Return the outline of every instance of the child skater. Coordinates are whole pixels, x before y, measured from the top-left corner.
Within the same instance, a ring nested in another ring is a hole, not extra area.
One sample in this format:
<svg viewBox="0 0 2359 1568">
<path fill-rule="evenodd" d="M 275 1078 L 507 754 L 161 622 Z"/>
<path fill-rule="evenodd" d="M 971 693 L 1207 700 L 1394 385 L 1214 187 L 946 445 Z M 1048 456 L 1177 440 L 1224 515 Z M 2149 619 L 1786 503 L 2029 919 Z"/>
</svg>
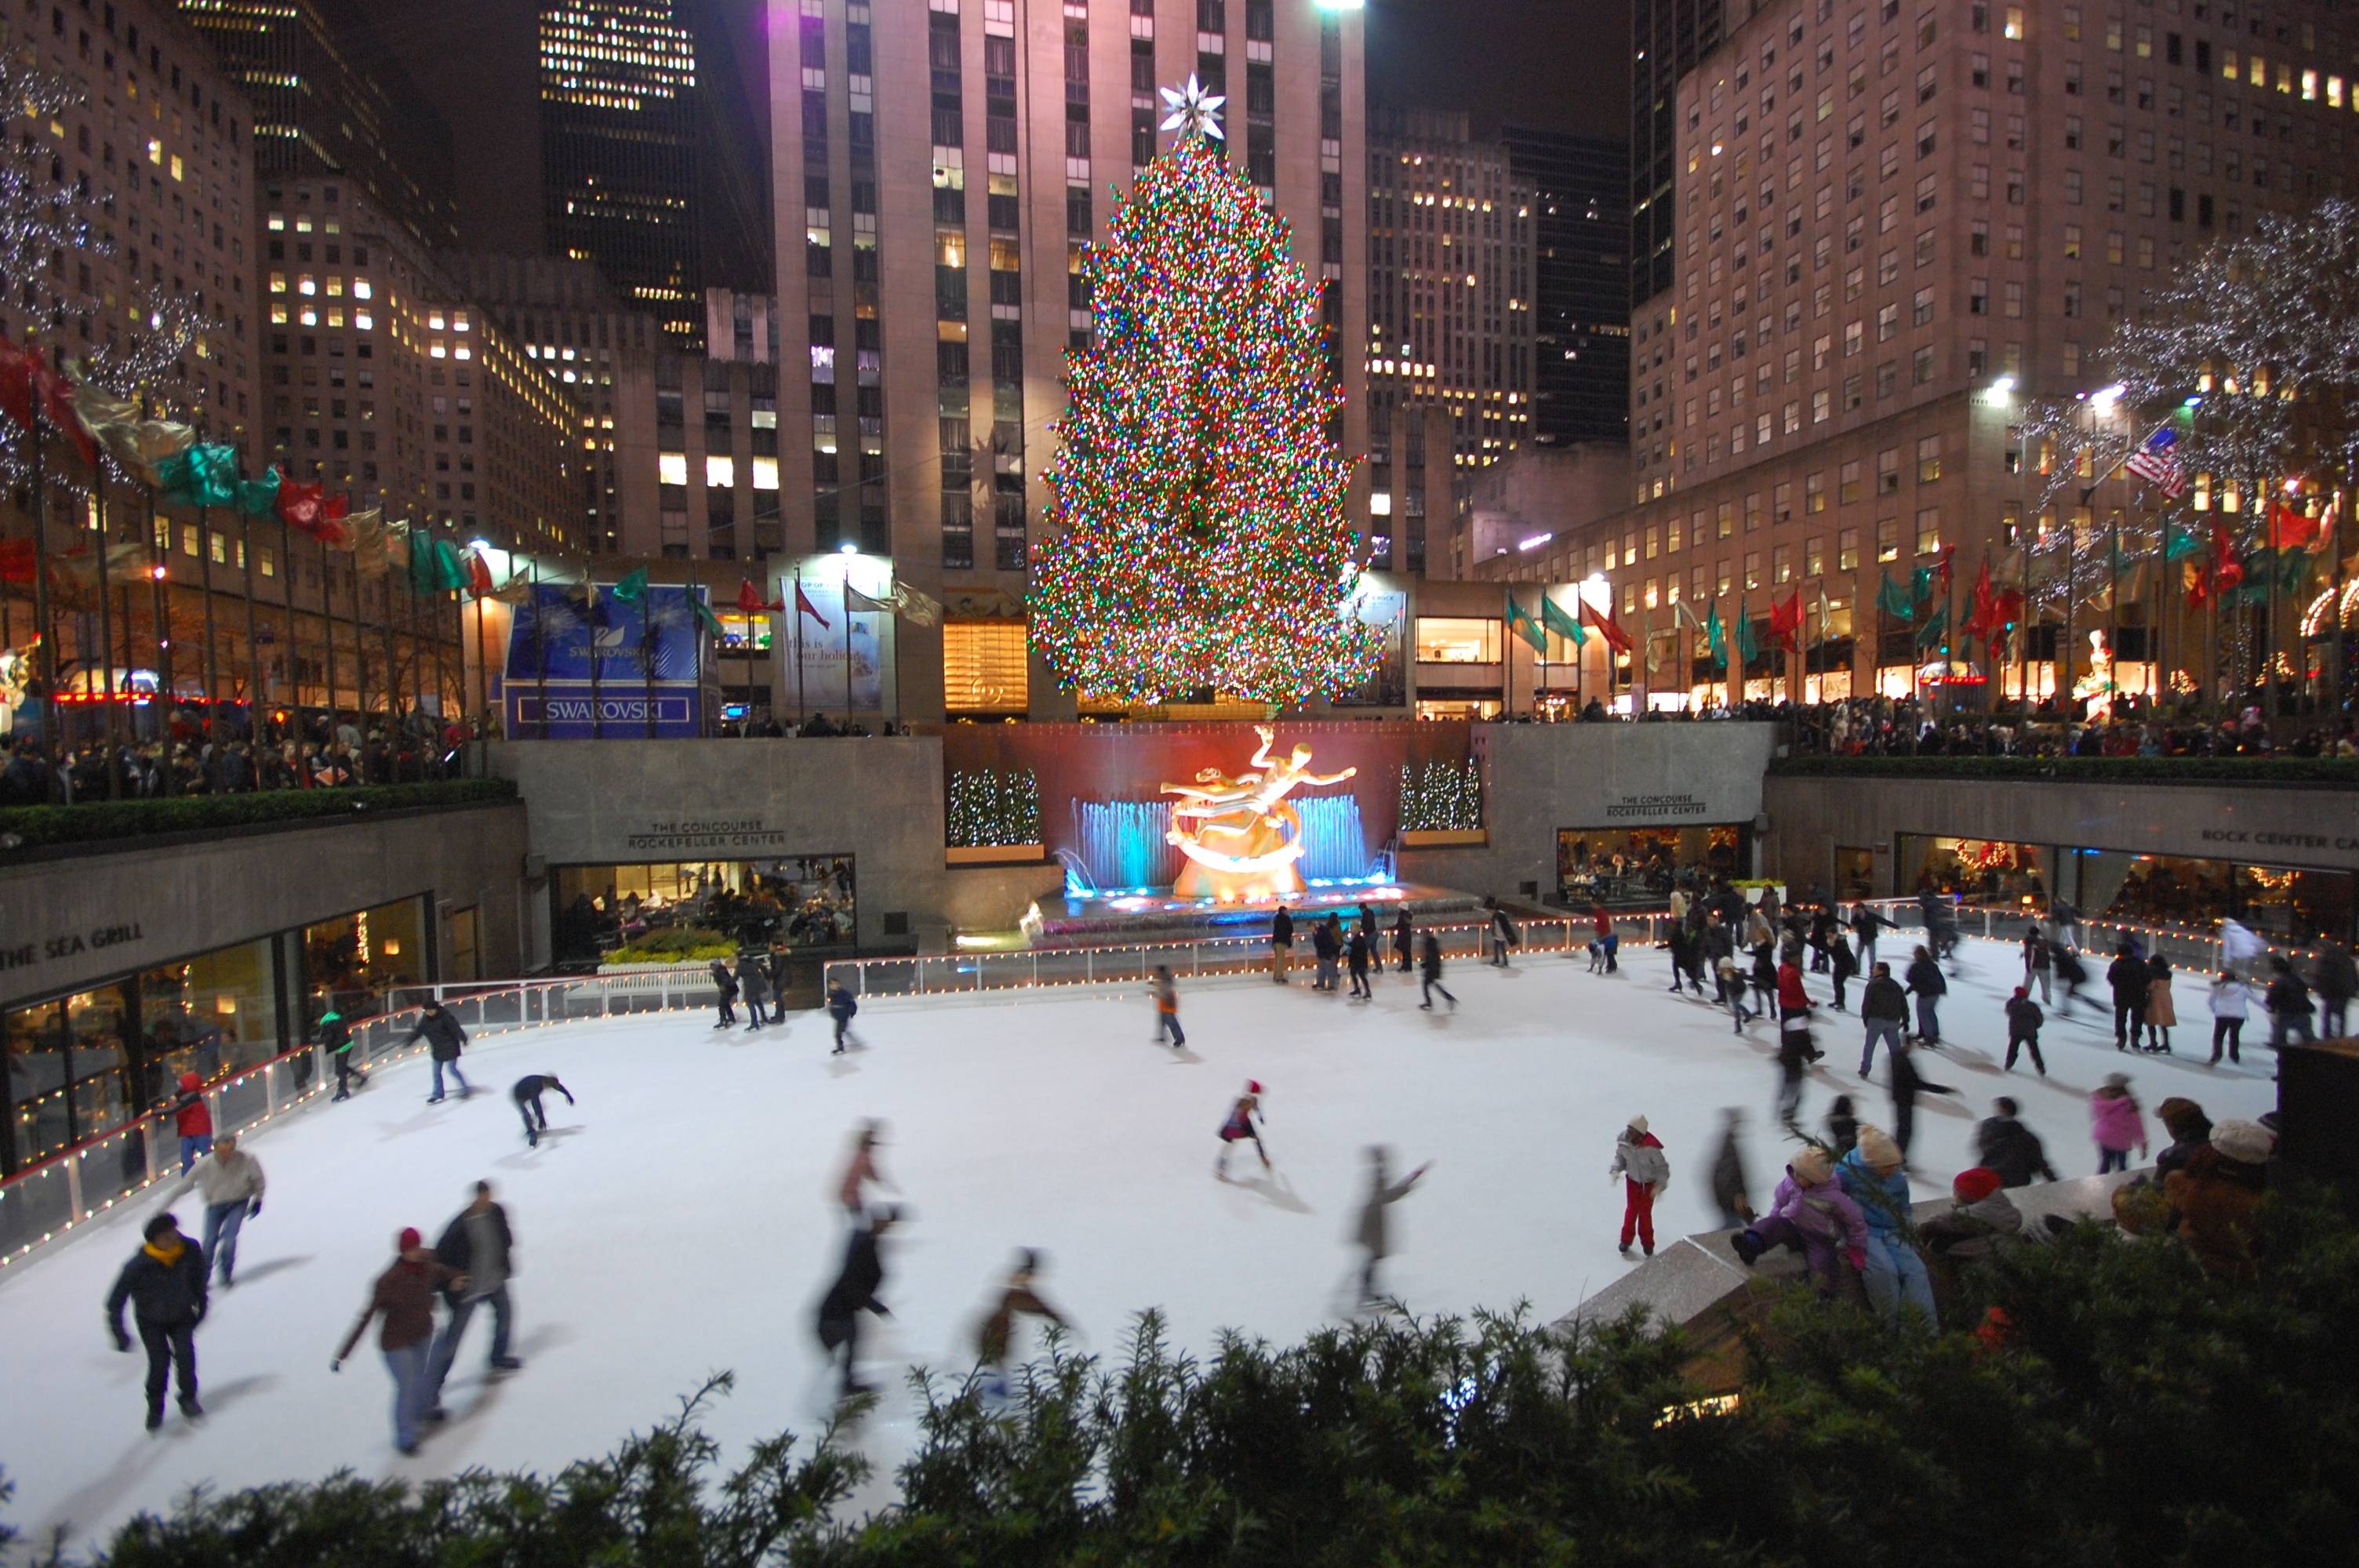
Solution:
<svg viewBox="0 0 2359 1568">
<path fill-rule="evenodd" d="M 1169 1043 L 1175 1051 L 1185 1047 L 1186 1041 L 1179 1018 L 1175 978 L 1169 965 L 1157 965 L 1154 970 L 1151 989 L 1157 1014 L 1156 1043 Z"/>
<path fill-rule="evenodd" d="M 1018 1314 L 1040 1317 L 1061 1327 L 1070 1327 L 1068 1320 L 1038 1293 L 1037 1281 L 1045 1266 L 1045 1258 L 1035 1249 L 1022 1249 L 994 1308 L 980 1326 L 977 1338 L 979 1385 L 984 1400 L 995 1408 L 1003 1406 L 1012 1398 L 1006 1367 Z"/>
<path fill-rule="evenodd" d="M 1225 1180 L 1227 1163 L 1232 1145 L 1242 1139 L 1253 1141 L 1266 1171 L 1272 1166 L 1255 1125 L 1256 1117 L 1266 1119 L 1260 1108 L 1261 1083 L 1248 1080 L 1245 1091 L 1235 1101 L 1219 1133 L 1223 1145 L 1216 1165 L 1216 1174 Z"/>
</svg>

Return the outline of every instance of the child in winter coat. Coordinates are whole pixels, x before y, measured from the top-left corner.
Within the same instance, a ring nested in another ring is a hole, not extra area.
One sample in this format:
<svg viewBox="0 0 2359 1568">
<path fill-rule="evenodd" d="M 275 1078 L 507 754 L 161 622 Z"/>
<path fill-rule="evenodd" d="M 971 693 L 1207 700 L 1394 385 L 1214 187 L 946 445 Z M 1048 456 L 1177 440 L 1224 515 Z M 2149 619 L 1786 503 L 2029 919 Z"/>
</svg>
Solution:
<svg viewBox="0 0 2359 1568">
<path fill-rule="evenodd" d="M 199 1074 L 191 1071 L 182 1073 L 178 1080 L 179 1091 L 168 1108 L 174 1117 L 179 1142 L 181 1176 L 187 1176 L 199 1156 L 210 1152 L 212 1146 L 212 1123 Z"/>
<path fill-rule="evenodd" d="M 2100 1152 L 2099 1174 L 2127 1170 L 2129 1150 L 2135 1146 L 2143 1159 L 2147 1152 L 2148 1141 L 2138 1103 L 2129 1091 L 2126 1074 L 2109 1073 L 2104 1085 L 2092 1094 L 2089 1102 L 2093 1135 Z"/>
<path fill-rule="evenodd" d="M 2213 1022 L 2210 1065 L 2218 1065 L 2224 1048 L 2231 1062 L 2240 1062 L 2241 1031 L 2249 1013 L 2255 989 L 2246 980 L 2230 971 L 2223 970 L 2208 988 L 2209 1007 Z"/>
<path fill-rule="evenodd" d="M 1168 1042 L 1175 1051 L 1185 1046 L 1185 1036 L 1179 1019 L 1176 983 L 1172 971 L 1168 965 L 1158 965 L 1155 968 L 1151 989 L 1157 1014 L 1157 1043 Z"/>
<path fill-rule="evenodd" d="M 2040 1006 L 2029 999 L 2027 987 L 2015 987 L 2005 1009 L 2008 1037 L 2004 1070 L 2012 1071 L 2019 1050 L 2027 1050 L 2034 1068 L 2041 1076 L 2045 1076 L 2044 1062 L 2038 1044 L 2038 1032 L 2045 1019 Z"/>
<path fill-rule="evenodd" d="M 1833 1162 L 1825 1150 L 1810 1146 L 1789 1164 L 1774 1195 L 1769 1212 L 1732 1239 L 1734 1251 L 1748 1267 L 1773 1246 L 1788 1245 L 1802 1252 L 1814 1285 L 1824 1294 L 1841 1287 L 1839 1258 L 1855 1272 L 1865 1269 L 1868 1237 L 1864 1217 L 1857 1204 L 1833 1180 Z"/>
<path fill-rule="evenodd" d="M 827 1010 L 833 1024 L 834 1044 L 832 1054 L 841 1054 L 845 1053 L 850 1022 L 857 1011 L 857 1001 L 840 977 L 832 981 L 827 999 Z"/>
<path fill-rule="evenodd" d="M 1929 1272 L 1907 1233 L 1913 1227 L 1913 1208 L 1900 1149 L 1881 1129 L 1862 1127 L 1858 1145 L 1836 1165 L 1836 1175 L 1843 1190 L 1860 1208 L 1867 1229 L 1864 1281 L 1871 1303 L 1896 1326 L 1899 1324 L 1904 1305 L 1916 1307 L 1930 1326 L 1937 1319 Z"/>
<path fill-rule="evenodd" d="M 1237 1098 L 1218 1133 L 1222 1146 L 1216 1163 L 1216 1174 L 1225 1180 L 1227 1162 L 1232 1145 L 1238 1141 L 1253 1141 L 1266 1171 L 1271 1168 L 1271 1163 L 1255 1125 L 1256 1119 L 1266 1119 L 1260 1109 L 1259 1101 L 1262 1087 L 1258 1080 L 1249 1080 L 1243 1094 Z"/>
<path fill-rule="evenodd" d="M 1625 1208 L 1618 1249 L 1627 1259 L 1634 1235 L 1641 1240 L 1646 1256 L 1654 1256 L 1655 1241 L 1652 1211 L 1656 1198 L 1668 1184 L 1669 1169 L 1659 1141 L 1648 1131 L 1645 1116 L 1635 1116 L 1618 1137 L 1614 1162 L 1608 1171 L 1609 1181 L 1620 1176 L 1625 1185 Z"/>
</svg>

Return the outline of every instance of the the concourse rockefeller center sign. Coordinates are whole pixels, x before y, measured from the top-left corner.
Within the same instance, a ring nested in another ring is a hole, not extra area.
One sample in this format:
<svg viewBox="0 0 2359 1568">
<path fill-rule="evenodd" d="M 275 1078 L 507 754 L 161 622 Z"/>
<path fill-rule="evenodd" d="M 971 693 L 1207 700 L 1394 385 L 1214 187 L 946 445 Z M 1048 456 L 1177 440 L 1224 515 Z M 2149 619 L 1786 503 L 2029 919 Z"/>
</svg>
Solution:
<svg viewBox="0 0 2359 1568">
<path fill-rule="evenodd" d="M 508 736 L 518 739 L 693 738 L 702 734 L 705 697 L 699 618 L 689 594 L 702 590 L 673 585 L 648 585 L 636 600 L 615 599 L 603 583 L 592 599 L 577 587 L 537 585 L 528 601 L 516 607 L 502 681 Z"/>
</svg>

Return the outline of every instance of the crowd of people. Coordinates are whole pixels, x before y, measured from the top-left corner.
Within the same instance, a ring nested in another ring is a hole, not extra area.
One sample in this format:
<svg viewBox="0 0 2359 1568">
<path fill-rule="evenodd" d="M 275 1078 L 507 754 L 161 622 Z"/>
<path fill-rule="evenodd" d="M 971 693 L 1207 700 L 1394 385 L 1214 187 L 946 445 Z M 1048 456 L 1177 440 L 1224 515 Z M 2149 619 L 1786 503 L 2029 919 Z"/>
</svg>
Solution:
<svg viewBox="0 0 2359 1568">
<path fill-rule="evenodd" d="M 425 782 L 463 775 L 465 749 L 476 737 L 469 722 L 417 712 L 394 716 L 314 713 L 264 722 L 258 734 L 223 722 L 209 733 L 201 717 L 176 713 L 164 739 L 79 745 L 51 757 L 33 739 L 16 739 L 0 767 L 0 806 L 70 805 L 118 798 L 217 795 Z"/>
</svg>

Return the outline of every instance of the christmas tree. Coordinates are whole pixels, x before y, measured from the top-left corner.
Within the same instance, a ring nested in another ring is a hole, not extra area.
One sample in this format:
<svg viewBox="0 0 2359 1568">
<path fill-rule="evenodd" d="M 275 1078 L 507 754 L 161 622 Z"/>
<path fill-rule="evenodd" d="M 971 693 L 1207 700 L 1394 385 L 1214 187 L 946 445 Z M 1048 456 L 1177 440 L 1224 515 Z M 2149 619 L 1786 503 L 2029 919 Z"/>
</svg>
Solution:
<svg viewBox="0 0 2359 1568">
<path fill-rule="evenodd" d="M 1202 688 L 1285 704 L 1343 689 L 1374 667 L 1376 637 L 1351 611 L 1357 570 L 1345 504 L 1350 464 L 1326 433 L 1342 401 L 1321 340 L 1319 292 L 1291 257 L 1288 231 L 1221 157 L 1209 100 L 1192 83 L 1172 99 L 1181 140 L 1147 168 L 1090 261 L 1097 329 L 1093 345 L 1069 358 L 1069 406 L 1050 481 L 1053 514 L 1064 531 L 1038 551 L 1029 599 L 1032 636 L 1064 684 L 1096 697 L 1132 703 L 1173 700 Z"/>
</svg>

